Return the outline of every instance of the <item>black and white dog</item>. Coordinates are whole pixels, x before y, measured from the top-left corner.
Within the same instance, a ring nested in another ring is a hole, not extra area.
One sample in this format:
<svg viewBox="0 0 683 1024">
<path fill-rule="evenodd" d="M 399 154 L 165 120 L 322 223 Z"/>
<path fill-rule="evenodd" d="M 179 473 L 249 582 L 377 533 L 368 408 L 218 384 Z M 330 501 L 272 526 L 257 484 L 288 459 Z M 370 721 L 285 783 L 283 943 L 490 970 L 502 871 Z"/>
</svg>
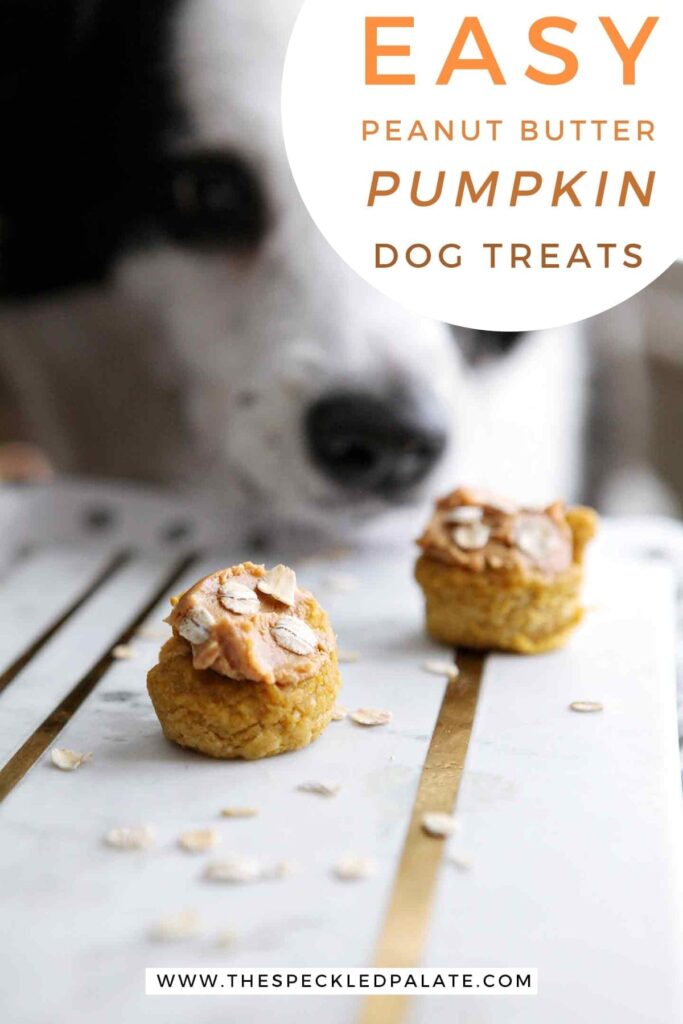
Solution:
<svg viewBox="0 0 683 1024">
<path fill-rule="evenodd" d="M 533 502 L 578 495 L 582 477 L 582 435 L 586 389 L 586 345 L 581 332 L 571 329 L 528 336 L 479 334 L 455 329 L 411 315 L 378 294 L 344 266 L 317 232 L 298 197 L 287 166 L 279 123 L 281 71 L 288 38 L 302 0 L 2 0 L 1 105 L 4 143 L 0 174 L 1 399 L 18 410 L 0 429 L 37 441 L 63 470 L 198 483 L 237 522 L 248 507 L 250 526 L 301 524 L 339 536 L 394 529 L 400 519 L 413 526 L 429 495 L 462 481 L 489 486 Z"/>
</svg>

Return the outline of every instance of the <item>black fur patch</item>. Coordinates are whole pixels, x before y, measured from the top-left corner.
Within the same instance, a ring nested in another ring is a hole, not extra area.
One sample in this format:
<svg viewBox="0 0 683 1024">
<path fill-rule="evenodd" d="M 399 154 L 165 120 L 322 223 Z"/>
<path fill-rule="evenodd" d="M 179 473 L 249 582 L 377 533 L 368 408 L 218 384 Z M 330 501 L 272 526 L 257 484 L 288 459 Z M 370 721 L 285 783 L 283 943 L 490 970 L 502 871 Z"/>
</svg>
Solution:
<svg viewBox="0 0 683 1024">
<path fill-rule="evenodd" d="M 148 206 L 145 193 L 153 168 L 159 164 L 165 133 L 180 122 L 180 112 L 173 106 L 167 55 L 171 20 L 178 0 L 3 0 L 0 63 L 0 107 L 3 117 L 3 157 L 0 167 L 0 292 L 20 296 L 101 279 L 109 269 L 119 249 L 142 229 Z"/>
<path fill-rule="evenodd" d="M 3 0 L 0 28 L 0 109 L 3 115 L 3 157 L 0 163 L 0 294 L 20 297 L 102 280 L 123 249 L 165 237 L 183 245 L 241 249 L 254 247 L 268 230 L 268 207 L 258 174 L 234 154 L 205 152 L 180 156 L 170 152 L 170 143 L 183 127 L 184 115 L 173 98 L 177 89 L 170 57 L 174 16 L 183 0 Z"/>
<path fill-rule="evenodd" d="M 468 362 L 476 365 L 504 357 L 510 353 L 520 345 L 527 336 L 526 332 L 498 332 L 474 330 L 454 327 L 453 332 Z"/>
<path fill-rule="evenodd" d="M 179 244 L 215 248 L 250 249 L 257 245 L 266 233 L 269 221 L 267 200 L 257 174 L 241 159 L 233 154 L 214 152 L 199 152 L 162 161 L 155 178 L 150 184 L 149 194 L 154 208 L 153 219 L 157 226 Z"/>
<path fill-rule="evenodd" d="M 165 238 L 185 246 L 208 246 L 236 250 L 255 247 L 264 235 L 269 223 L 268 204 L 257 173 L 234 154 L 207 152 L 178 155 L 170 151 L 171 142 L 182 130 L 185 118 L 174 97 L 177 91 L 171 59 L 173 22 L 183 0 L 3 0 L 1 33 L 0 104 L 4 119 L 3 160 L 0 166 L 0 294 L 20 297 L 102 280 L 124 249 Z"/>
</svg>

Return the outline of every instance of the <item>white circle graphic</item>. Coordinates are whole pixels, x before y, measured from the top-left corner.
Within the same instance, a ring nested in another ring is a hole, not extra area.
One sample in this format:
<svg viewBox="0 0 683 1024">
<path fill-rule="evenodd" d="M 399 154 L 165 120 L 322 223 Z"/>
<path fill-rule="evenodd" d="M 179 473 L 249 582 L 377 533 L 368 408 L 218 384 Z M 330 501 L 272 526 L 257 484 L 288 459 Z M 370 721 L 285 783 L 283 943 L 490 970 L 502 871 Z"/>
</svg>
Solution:
<svg viewBox="0 0 683 1024">
<path fill-rule="evenodd" d="M 411 310 L 455 325 L 488 330 L 538 330 L 581 320 L 619 304 L 656 279 L 681 254 L 681 133 L 676 79 L 682 23 L 679 0 L 661 0 L 652 6 L 631 0 L 579 0 L 549 6 L 540 0 L 480 0 L 470 8 L 431 0 L 306 0 L 292 35 L 283 78 L 283 128 L 289 161 L 300 193 L 318 227 L 339 255 L 370 284 Z"/>
</svg>

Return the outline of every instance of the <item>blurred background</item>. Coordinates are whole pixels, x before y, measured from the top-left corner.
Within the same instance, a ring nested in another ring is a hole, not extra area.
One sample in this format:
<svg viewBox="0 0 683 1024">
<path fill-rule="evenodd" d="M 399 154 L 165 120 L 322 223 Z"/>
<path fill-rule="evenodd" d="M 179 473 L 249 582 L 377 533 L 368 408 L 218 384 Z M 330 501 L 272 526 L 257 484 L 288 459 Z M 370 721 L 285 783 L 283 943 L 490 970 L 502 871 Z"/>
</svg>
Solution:
<svg viewBox="0 0 683 1024">
<path fill-rule="evenodd" d="M 643 292 L 616 309 L 588 322 L 589 335 L 597 357 L 593 389 L 594 399 L 590 430 L 587 437 L 589 464 L 592 468 L 589 488 L 594 487 L 597 475 L 621 465 L 626 447 L 633 445 L 641 451 L 643 465 L 663 487 L 659 500 L 653 492 L 653 511 L 661 510 L 679 515 L 683 502 L 683 262 L 678 262 Z M 624 511 L 629 511 L 631 502 L 636 509 L 641 500 L 647 509 L 645 489 L 651 486 L 645 478 L 626 470 L 622 486 Z"/>
<path fill-rule="evenodd" d="M 632 303 L 642 319 L 646 349 L 646 369 L 648 383 L 651 389 L 651 420 L 652 426 L 648 454 L 652 465 L 672 489 L 680 506 L 683 500 L 683 264 L 679 262 Z"/>
<path fill-rule="evenodd" d="M 154 250 L 144 270 L 157 283 L 156 312 L 164 316 L 167 300 L 176 299 L 174 314 L 191 347 L 194 328 L 203 331 L 227 288 L 234 288 L 240 341 L 233 348 L 262 345 L 263 323 L 273 336 L 259 359 L 267 367 L 288 318 L 303 335 L 322 311 L 328 362 L 337 324 L 356 312 L 355 294 L 347 270 L 320 253 L 314 235 L 288 240 L 308 253 L 314 269 L 303 279 L 295 258 L 277 256 L 267 237 L 273 205 L 297 221 L 296 231 L 311 232 L 282 155 L 279 134 L 279 69 L 298 1 L 248 5 L 231 2 L 206 7 L 176 0 L 54 0 L 0 0 L 0 107 L 4 118 L 5 153 L 0 171 L 0 480 L 37 479 L 64 474 L 155 483 L 192 479 L 212 454 L 195 451 L 197 401 L 183 392 L 183 371 L 171 370 L 157 344 L 159 325 L 150 321 L 150 303 L 110 300 L 103 285 L 117 270 L 118 253 L 156 243 L 160 229 L 171 245 L 167 252 L 183 261 L 180 276 L 157 279 Z M 612 512 L 678 512 L 683 504 L 683 262 L 638 297 L 587 324 L 589 350 L 587 426 L 581 438 L 585 456 L 579 496 Z M 421 410 L 420 430 L 366 400 L 366 423 L 352 422 L 346 454 L 357 461 L 350 469 L 362 478 L 361 458 L 387 460 L 371 433 L 405 445 L 408 454 L 390 468 L 396 478 L 421 483 L 419 458 L 426 462 L 444 447 Z M 403 358 L 414 336 L 380 306 L 371 308 L 361 329 L 381 316 L 391 359 Z M 309 446 L 327 478 L 326 502 L 337 498 L 342 472 L 330 464 L 337 438 L 331 436 L 325 452 L 309 437 Z M 506 367 L 516 357 L 506 338 L 474 340 Z M 326 384 L 328 391 L 346 387 L 346 360 L 357 356 L 338 346 L 340 354 Z M 172 293 L 174 280 L 209 302 L 185 311 Z M 263 446 L 262 478 L 296 462 L 286 449 L 272 460 Z M 213 355 L 207 348 L 203 387 L 209 416 L 222 396 L 210 394 Z M 223 258 L 232 260 L 234 282 L 210 276 Z M 230 398 L 244 420 L 254 396 L 244 393 Z M 252 281 L 242 273 L 258 251 L 262 268 Z M 424 368 L 404 362 L 402 388 Z M 298 492 L 324 486 L 302 471 Z M 222 142 L 234 135 L 245 148 L 229 152 Z M 366 377 L 356 366 L 355 388 Z M 325 429 L 334 434 L 329 408 Z M 183 90 L 186 108 L 176 109 Z M 609 502 L 603 485 L 610 478 Z"/>
<path fill-rule="evenodd" d="M 162 484 L 177 475 L 178 456 L 192 441 L 184 400 L 176 380 L 160 378 L 153 368 L 154 352 L 145 349 L 146 327 L 143 318 L 131 307 L 122 321 L 119 308 L 112 309 L 106 327 L 106 345 L 84 333 L 71 333 L 66 346 L 61 320 L 74 308 L 81 319 L 83 308 L 93 305 L 93 318 L 102 328 L 100 303 L 86 293 L 58 297 L 55 309 L 57 327 L 48 379 L 69 395 L 69 435 L 75 431 L 84 441 L 77 453 L 56 424 L 47 447 L 44 443 L 44 423 L 33 422 L 33 402 L 25 403 L 24 396 L 46 386 L 43 378 L 36 377 L 28 364 L 25 373 L 4 373 L 0 357 L 0 480 L 40 480 L 64 474 Z M 586 458 L 581 498 L 599 504 L 602 484 L 608 475 L 612 481 L 609 511 L 622 514 L 648 512 L 678 515 L 683 507 L 683 265 L 681 261 L 636 298 L 586 324 L 591 354 L 587 427 L 583 440 Z M 59 347 L 93 352 L 103 383 L 93 391 L 91 371 L 73 375 L 72 351 L 59 358 Z M 144 396 L 144 403 L 131 401 L 121 416 L 121 399 L 130 387 L 130 362 L 134 363 L 138 394 Z M 32 320 L 31 303 L 9 317 Z M 116 441 L 102 444 L 102 433 L 111 430 L 115 423 Z M 155 438 L 149 436 L 148 426 L 163 424 L 163 431 Z M 40 405 L 45 410 L 51 403 L 49 394 Z M 143 434 L 147 435 L 145 446 L 138 443 Z M 39 322 L 45 321 L 41 302 Z"/>
</svg>

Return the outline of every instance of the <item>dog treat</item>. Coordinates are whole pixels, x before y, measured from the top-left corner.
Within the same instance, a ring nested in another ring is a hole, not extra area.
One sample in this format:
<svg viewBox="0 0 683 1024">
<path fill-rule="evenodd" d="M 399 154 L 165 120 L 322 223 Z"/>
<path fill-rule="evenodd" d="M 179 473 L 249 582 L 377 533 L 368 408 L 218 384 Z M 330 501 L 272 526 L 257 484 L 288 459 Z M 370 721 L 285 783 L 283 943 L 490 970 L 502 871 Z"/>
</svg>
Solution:
<svg viewBox="0 0 683 1024">
<path fill-rule="evenodd" d="M 176 601 L 168 621 L 174 634 L 161 649 L 158 663 L 148 674 L 148 691 L 167 739 L 217 758 L 257 759 L 304 747 L 314 740 L 331 721 L 340 685 L 335 638 L 326 614 L 311 594 L 297 587 L 295 574 L 282 565 L 271 571 L 249 562 L 217 572 L 199 581 Z"/>
<path fill-rule="evenodd" d="M 449 645 L 481 649 L 497 649 L 530 654 L 551 650 L 562 645 L 583 617 L 582 596 L 584 550 L 597 531 L 598 516 L 588 508 L 567 508 L 559 501 L 544 509 L 526 509 L 482 491 L 461 488 L 437 502 L 431 521 L 418 543 L 423 553 L 416 564 L 416 578 L 426 597 L 427 630 L 435 640 Z"/>
</svg>

